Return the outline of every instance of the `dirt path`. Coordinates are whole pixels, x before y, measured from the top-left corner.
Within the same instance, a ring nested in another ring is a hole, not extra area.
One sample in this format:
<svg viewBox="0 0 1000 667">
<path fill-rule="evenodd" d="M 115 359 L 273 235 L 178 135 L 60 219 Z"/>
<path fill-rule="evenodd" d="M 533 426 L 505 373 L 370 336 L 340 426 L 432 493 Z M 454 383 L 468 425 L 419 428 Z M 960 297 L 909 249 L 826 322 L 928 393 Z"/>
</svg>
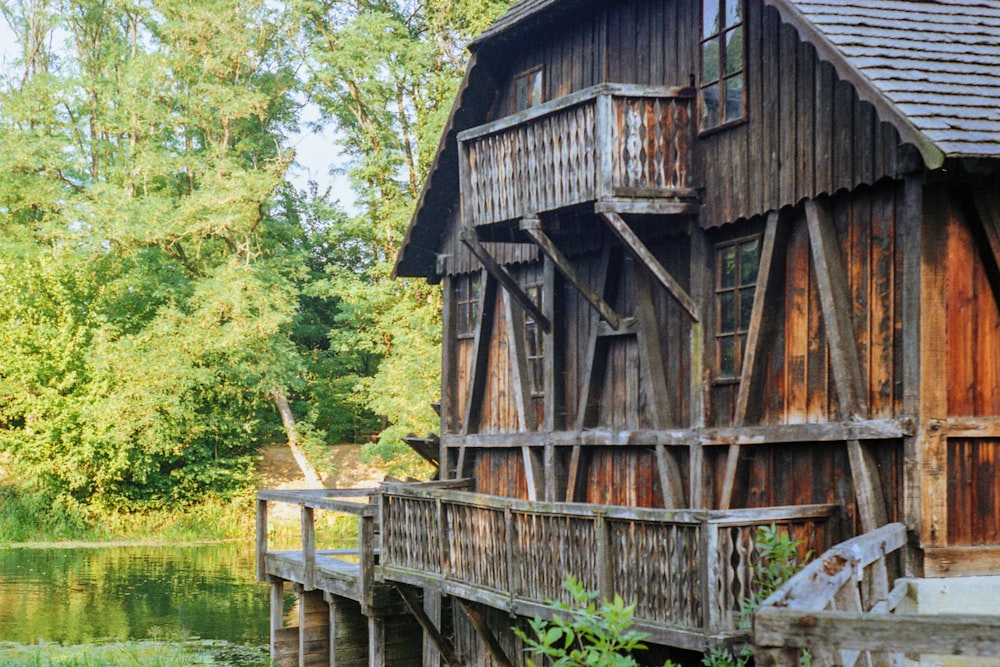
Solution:
<svg viewBox="0 0 1000 667">
<path fill-rule="evenodd" d="M 324 474 L 324 487 L 329 488 L 359 488 L 379 485 L 385 475 L 384 470 L 378 466 L 362 463 L 360 457 L 362 445 L 348 444 L 331 445 L 328 469 L 332 470 L 333 474 Z M 278 489 L 296 489 L 309 488 L 309 484 L 304 479 L 287 445 L 283 444 L 269 445 L 265 450 L 261 467 L 261 488 Z"/>
</svg>

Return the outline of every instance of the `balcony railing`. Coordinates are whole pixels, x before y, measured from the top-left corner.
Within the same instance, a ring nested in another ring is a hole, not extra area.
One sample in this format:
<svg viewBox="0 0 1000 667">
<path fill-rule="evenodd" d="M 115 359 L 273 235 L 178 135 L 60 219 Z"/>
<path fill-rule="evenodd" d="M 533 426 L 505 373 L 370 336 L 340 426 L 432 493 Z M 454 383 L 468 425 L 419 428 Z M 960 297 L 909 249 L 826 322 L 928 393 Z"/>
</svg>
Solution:
<svg viewBox="0 0 1000 667">
<path fill-rule="evenodd" d="M 602 84 L 460 133 L 462 206 L 465 221 L 477 226 L 517 219 L 583 203 L 621 199 L 636 200 L 690 200 L 694 197 L 690 153 L 694 129 L 691 112 L 694 89 Z"/>
<path fill-rule="evenodd" d="M 757 527 L 778 524 L 817 553 L 831 543 L 828 523 L 836 508 L 829 505 L 722 511 L 649 509 L 569 503 L 539 503 L 455 491 L 415 490 L 402 485 L 384 485 L 381 496 L 382 533 L 381 572 L 385 580 L 422 585 L 522 615 L 550 615 L 549 600 L 570 601 L 562 585 L 567 574 L 574 574 L 587 587 L 609 597 L 615 593 L 636 604 L 635 627 L 651 634 L 649 640 L 699 650 L 706 646 L 747 635 L 738 622 L 739 603 L 755 589 L 755 565 L 759 559 L 754 542 Z"/>
</svg>

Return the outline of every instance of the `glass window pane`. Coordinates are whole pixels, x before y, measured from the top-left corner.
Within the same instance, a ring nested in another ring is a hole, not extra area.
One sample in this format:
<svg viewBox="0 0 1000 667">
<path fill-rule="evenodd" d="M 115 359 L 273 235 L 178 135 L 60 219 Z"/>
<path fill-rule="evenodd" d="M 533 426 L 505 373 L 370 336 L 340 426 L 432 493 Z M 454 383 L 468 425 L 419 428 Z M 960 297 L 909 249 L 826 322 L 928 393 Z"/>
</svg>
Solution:
<svg viewBox="0 0 1000 667">
<path fill-rule="evenodd" d="M 755 288 L 751 287 L 740 290 L 740 314 L 739 331 L 745 331 L 749 328 L 749 324 L 752 312 L 754 298 Z"/>
<path fill-rule="evenodd" d="M 726 52 L 726 57 L 725 74 L 731 74 L 742 71 L 743 67 L 743 31 L 742 27 L 737 27 L 725 33 L 724 39 Z"/>
<path fill-rule="evenodd" d="M 516 92 L 515 93 L 517 110 L 521 111 L 527 108 L 528 104 L 527 78 L 523 76 L 518 76 L 515 81 Z"/>
<path fill-rule="evenodd" d="M 540 69 L 533 72 L 529 75 L 530 81 L 530 89 L 529 106 L 535 106 L 542 103 L 542 84 L 543 80 L 542 75 L 542 70 Z"/>
<path fill-rule="evenodd" d="M 730 333 L 736 331 L 736 325 L 735 292 L 725 292 L 718 295 L 719 307 L 719 318 L 718 329 L 719 333 Z"/>
<path fill-rule="evenodd" d="M 740 249 L 741 258 L 740 259 L 741 270 L 740 285 L 749 285 L 756 284 L 757 278 L 759 259 L 759 240 L 754 240 L 741 244 Z"/>
<path fill-rule="evenodd" d="M 723 288 L 734 287 L 736 284 L 736 271 L 737 267 L 736 260 L 736 246 L 728 246 L 719 250 L 720 274 L 720 279 L 719 286 Z"/>
<path fill-rule="evenodd" d="M 744 115 L 744 95 L 743 76 L 741 74 L 725 79 L 725 112 L 724 121 L 728 121 L 742 118 Z"/>
<path fill-rule="evenodd" d="M 742 0 L 727 0 L 725 11 L 725 27 L 730 27 L 738 23 L 742 22 L 743 18 L 742 13 Z"/>
<path fill-rule="evenodd" d="M 731 377 L 735 375 L 735 357 L 734 340 L 731 336 L 718 339 L 719 365 L 719 375 L 725 377 Z"/>
<path fill-rule="evenodd" d="M 719 124 L 719 111 L 718 88 L 717 84 L 701 90 L 701 127 L 704 129 L 714 127 Z"/>
<path fill-rule="evenodd" d="M 702 86 L 717 80 L 720 78 L 719 43 L 717 39 L 713 39 L 702 44 L 702 56 L 703 60 L 702 75 Z"/>
<path fill-rule="evenodd" d="M 719 3 L 718 0 L 703 0 L 703 12 L 702 16 L 703 28 L 703 37 L 707 37 L 720 32 L 720 27 L 719 23 L 720 19 Z"/>
</svg>

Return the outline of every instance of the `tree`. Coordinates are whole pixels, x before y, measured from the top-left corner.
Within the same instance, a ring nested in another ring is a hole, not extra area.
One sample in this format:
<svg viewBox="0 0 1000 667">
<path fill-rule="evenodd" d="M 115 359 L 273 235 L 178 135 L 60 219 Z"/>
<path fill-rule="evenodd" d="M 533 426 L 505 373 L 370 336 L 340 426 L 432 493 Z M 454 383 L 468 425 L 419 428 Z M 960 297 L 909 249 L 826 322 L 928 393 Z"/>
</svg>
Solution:
<svg viewBox="0 0 1000 667">
<path fill-rule="evenodd" d="M 300 385 L 304 363 L 289 334 L 297 312 L 302 259 L 306 251 L 301 227 L 278 204 L 288 163 L 285 135 L 295 124 L 297 80 L 290 64 L 286 9 L 263 0 L 50 0 L 5 1 L 0 8 L 23 46 L 18 70 L 9 72 L 0 91 L 0 137 L 7 148 L 0 156 L 0 445 L 12 453 L 22 472 L 41 480 L 54 495 L 103 507 L 140 508 L 241 488 L 252 470 L 257 445 L 276 431 L 270 401 Z"/>
<path fill-rule="evenodd" d="M 508 0 L 433 0 L 421 4 L 407 0 L 298 0 L 294 6 L 299 20 L 308 95 L 323 112 L 324 121 L 335 124 L 343 137 L 344 152 L 351 158 L 350 176 L 358 198 L 359 214 L 339 223 L 337 232 L 351 239 L 357 251 L 348 263 L 333 262 L 324 291 L 338 303 L 338 316 L 330 335 L 334 348 L 361 350 L 378 360 L 376 372 L 360 377 L 352 390 L 356 401 L 387 420 L 378 444 L 369 451 L 412 467 L 416 458 L 399 439 L 408 432 L 424 434 L 437 429 L 437 419 L 430 405 L 438 396 L 440 381 L 440 292 L 420 281 L 391 281 L 391 269 L 457 89 L 465 63 L 464 45 L 511 4 Z"/>
</svg>

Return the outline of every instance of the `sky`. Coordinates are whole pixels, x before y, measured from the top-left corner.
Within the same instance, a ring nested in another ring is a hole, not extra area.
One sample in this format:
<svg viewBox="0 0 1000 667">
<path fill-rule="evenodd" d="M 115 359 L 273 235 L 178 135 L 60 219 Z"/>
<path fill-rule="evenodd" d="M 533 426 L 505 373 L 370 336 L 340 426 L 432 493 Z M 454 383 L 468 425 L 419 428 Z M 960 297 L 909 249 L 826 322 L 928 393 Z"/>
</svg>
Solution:
<svg viewBox="0 0 1000 667">
<path fill-rule="evenodd" d="M 346 165 L 345 157 L 341 154 L 336 141 L 335 132 L 328 127 L 322 132 L 313 132 L 307 126 L 309 122 L 317 120 L 319 116 L 318 110 L 314 106 L 308 105 L 304 108 L 300 132 L 290 138 L 290 144 L 296 154 L 296 162 L 290 170 L 289 179 L 298 189 L 306 189 L 310 180 L 318 184 L 320 192 L 330 187 L 333 199 L 339 200 L 348 213 L 356 213 L 355 204 L 356 199 L 350 187 L 349 179 L 343 172 Z M 0 20 L 0 69 L 6 68 L 18 55 L 14 35 L 5 21 Z"/>
</svg>

